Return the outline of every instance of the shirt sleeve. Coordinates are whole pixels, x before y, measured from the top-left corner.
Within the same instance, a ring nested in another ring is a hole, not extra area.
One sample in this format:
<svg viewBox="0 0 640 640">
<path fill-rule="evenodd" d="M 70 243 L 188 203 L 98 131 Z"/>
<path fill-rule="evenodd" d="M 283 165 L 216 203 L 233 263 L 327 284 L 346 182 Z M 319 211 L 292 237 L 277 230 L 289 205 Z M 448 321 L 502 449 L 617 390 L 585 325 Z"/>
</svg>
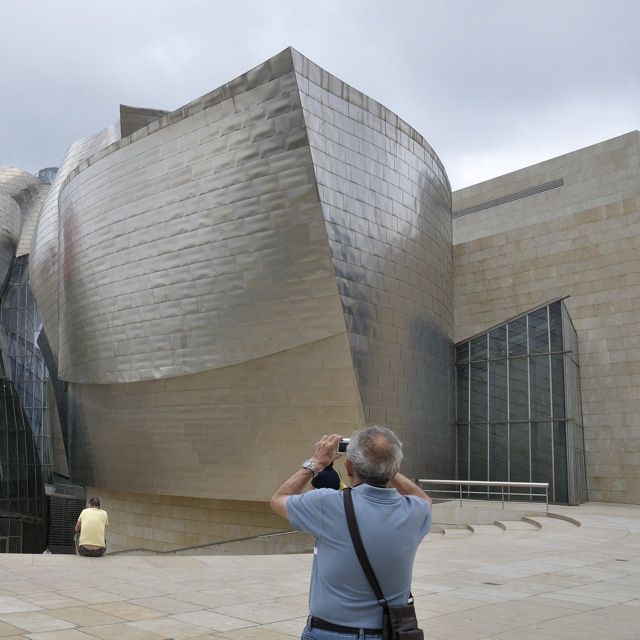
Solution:
<svg viewBox="0 0 640 640">
<path fill-rule="evenodd" d="M 288 518 L 293 527 L 297 529 L 309 532 L 318 537 L 322 535 L 324 528 L 324 499 L 327 494 L 334 494 L 336 490 L 326 489 L 317 489 L 298 495 L 289 496 L 286 503 Z"/>
<path fill-rule="evenodd" d="M 422 540 L 427 535 L 431 528 L 432 516 L 432 508 L 422 499 L 415 496 L 409 496 L 410 500 L 421 515 L 422 521 L 419 531 L 419 540 Z"/>
</svg>

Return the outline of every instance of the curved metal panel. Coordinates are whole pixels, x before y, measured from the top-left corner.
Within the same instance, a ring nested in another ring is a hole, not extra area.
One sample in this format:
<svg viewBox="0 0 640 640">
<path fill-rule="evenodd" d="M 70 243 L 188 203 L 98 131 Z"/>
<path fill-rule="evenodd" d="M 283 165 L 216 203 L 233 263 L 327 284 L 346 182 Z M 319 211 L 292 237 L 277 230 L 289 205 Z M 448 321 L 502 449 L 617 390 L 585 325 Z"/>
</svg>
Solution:
<svg viewBox="0 0 640 640">
<path fill-rule="evenodd" d="M 123 382 L 184 375 L 244 362 L 342 333 L 345 329 L 290 51 L 285 52 L 227 85 L 156 122 L 95 157 L 69 177 L 60 194 L 60 325 L 59 370 L 62 379 L 81 382 Z"/>
<path fill-rule="evenodd" d="M 229 500 L 268 500 L 274 488 L 291 474 L 292 464 L 309 456 L 309 445 L 322 433 L 350 433 L 362 423 L 362 412 L 346 336 L 345 332 L 337 336 L 233 366 L 180 377 L 123 384 L 69 385 L 72 400 L 69 407 L 76 425 L 71 443 L 71 470 L 73 477 L 85 485 L 141 493 L 217 498 Z"/>
<path fill-rule="evenodd" d="M 16 249 L 22 240 L 24 227 L 27 221 L 26 234 L 30 233 L 33 219 L 41 207 L 44 195 L 48 189 L 48 185 L 32 174 L 12 167 L 0 166 L 0 293 L 3 289 L 12 262 L 16 254 Z"/>
<path fill-rule="evenodd" d="M 30 283 L 49 338 L 52 351 L 57 355 L 58 347 L 58 230 L 59 224 L 58 199 L 61 187 L 69 173 L 84 160 L 119 139 L 119 125 L 114 124 L 95 134 L 73 143 L 68 150 L 62 162 L 45 200 L 32 233 L 30 252 Z"/>
<path fill-rule="evenodd" d="M 34 196 L 32 200 L 22 205 L 22 230 L 20 234 L 20 238 L 16 252 L 17 257 L 27 254 L 29 254 L 34 231 L 41 210 L 43 206 L 50 188 L 50 184 L 45 183 L 41 183 L 39 190 Z"/>
<path fill-rule="evenodd" d="M 366 421 L 390 424 L 401 436 L 408 448 L 404 470 L 414 478 L 426 473 L 440 477 L 453 477 L 453 338 L 451 189 L 441 162 L 424 138 L 392 112 L 294 52 L 294 57 L 311 148 L 332 254 Z"/>
<path fill-rule="evenodd" d="M 49 185 L 30 173 L 12 167 L 0 166 L 0 193 L 12 198 L 21 210 L 21 227 L 16 234 L 12 232 L 18 246 L 17 255 L 22 255 L 29 252 L 28 247 L 36 218 L 43 203 L 45 195 L 49 189 Z M 12 229 L 14 223 L 10 222 Z"/>
<path fill-rule="evenodd" d="M 427 142 L 397 116 L 289 49 L 248 73 L 87 158 L 65 176 L 60 195 L 60 251 L 51 262 L 59 298 L 59 378 L 69 381 L 71 419 L 74 427 L 71 449 L 72 474 L 86 484 L 126 491 L 262 500 L 290 472 L 291 456 L 305 455 L 307 442 L 328 430 L 347 433 L 364 421 L 390 423 L 405 441 L 408 475 L 453 473 L 451 195 L 444 168 Z M 46 250 L 59 247 L 40 242 L 39 293 L 44 296 Z"/>
<path fill-rule="evenodd" d="M 32 199 L 33 195 L 37 193 L 43 184 L 36 176 L 22 170 L 7 166 L 0 166 L 0 193 L 3 193 L 11 197 L 20 205 Z"/>
<path fill-rule="evenodd" d="M 14 199 L 8 195 L 3 194 L 0 190 L 0 294 L 3 292 L 15 255 L 22 225 L 22 213 L 20 208 Z M 1 190 L 4 185 L 0 185 Z"/>
</svg>

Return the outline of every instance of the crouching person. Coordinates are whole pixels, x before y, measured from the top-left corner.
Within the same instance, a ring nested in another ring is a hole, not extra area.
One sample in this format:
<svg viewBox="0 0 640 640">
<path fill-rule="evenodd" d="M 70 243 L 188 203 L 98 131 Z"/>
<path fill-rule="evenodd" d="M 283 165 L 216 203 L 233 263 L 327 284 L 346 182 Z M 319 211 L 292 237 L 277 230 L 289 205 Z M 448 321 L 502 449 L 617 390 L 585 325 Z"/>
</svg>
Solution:
<svg viewBox="0 0 640 640">
<path fill-rule="evenodd" d="M 100 500 L 96 497 L 92 497 L 89 501 L 89 507 L 85 509 L 81 512 L 75 527 L 78 554 L 84 556 L 98 557 L 103 555 L 106 550 L 105 529 L 108 524 L 108 519 L 107 512 L 100 508 Z"/>
</svg>

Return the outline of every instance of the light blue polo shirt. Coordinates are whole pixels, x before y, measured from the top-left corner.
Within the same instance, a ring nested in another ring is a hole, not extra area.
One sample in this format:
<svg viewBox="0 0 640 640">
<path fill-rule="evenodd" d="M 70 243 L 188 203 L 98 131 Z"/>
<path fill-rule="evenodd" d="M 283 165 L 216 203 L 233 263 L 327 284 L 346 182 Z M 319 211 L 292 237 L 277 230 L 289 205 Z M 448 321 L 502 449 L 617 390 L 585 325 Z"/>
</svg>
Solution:
<svg viewBox="0 0 640 640">
<path fill-rule="evenodd" d="M 362 628 L 380 628 L 382 624 L 382 611 L 364 574 L 352 545 L 345 514 L 342 492 L 329 489 L 318 489 L 300 495 L 290 496 L 286 503 L 289 520 L 294 528 L 312 533 L 316 537 L 309 600 L 310 614 L 338 625 Z M 406 604 L 410 591 L 414 558 L 418 546 L 431 527 L 431 511 L 426 501 L 414 496 L 403 496 L 395 488 L 383 488 L 362 484 L 352 490 L 355 512 L 364 546 L 385 598 L 392 605 Z"/>
</svg>

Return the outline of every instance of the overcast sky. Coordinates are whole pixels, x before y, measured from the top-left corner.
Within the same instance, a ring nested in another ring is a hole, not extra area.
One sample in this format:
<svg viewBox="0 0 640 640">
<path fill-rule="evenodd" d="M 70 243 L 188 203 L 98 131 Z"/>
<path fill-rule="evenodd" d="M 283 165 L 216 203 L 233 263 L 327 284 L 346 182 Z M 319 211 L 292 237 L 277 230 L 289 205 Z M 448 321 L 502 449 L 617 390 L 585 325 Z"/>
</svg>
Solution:
<svg viewBox="0 0 640 640">
<path fill-rule="evenodd" d="M 31 171 L 58 165 L 69 144 L 118 120 L 118 104 L 174 109 L 231 80 L 290 45 L 332 73 L 390 108 L 425 136 L 444 162 L 454 189 L 486 179 L 640 128 L 640 0 L 394 0 L 327 0 L 321 1 L 289 0 L 0 0 L 0 163 Z"/>
</svg>

